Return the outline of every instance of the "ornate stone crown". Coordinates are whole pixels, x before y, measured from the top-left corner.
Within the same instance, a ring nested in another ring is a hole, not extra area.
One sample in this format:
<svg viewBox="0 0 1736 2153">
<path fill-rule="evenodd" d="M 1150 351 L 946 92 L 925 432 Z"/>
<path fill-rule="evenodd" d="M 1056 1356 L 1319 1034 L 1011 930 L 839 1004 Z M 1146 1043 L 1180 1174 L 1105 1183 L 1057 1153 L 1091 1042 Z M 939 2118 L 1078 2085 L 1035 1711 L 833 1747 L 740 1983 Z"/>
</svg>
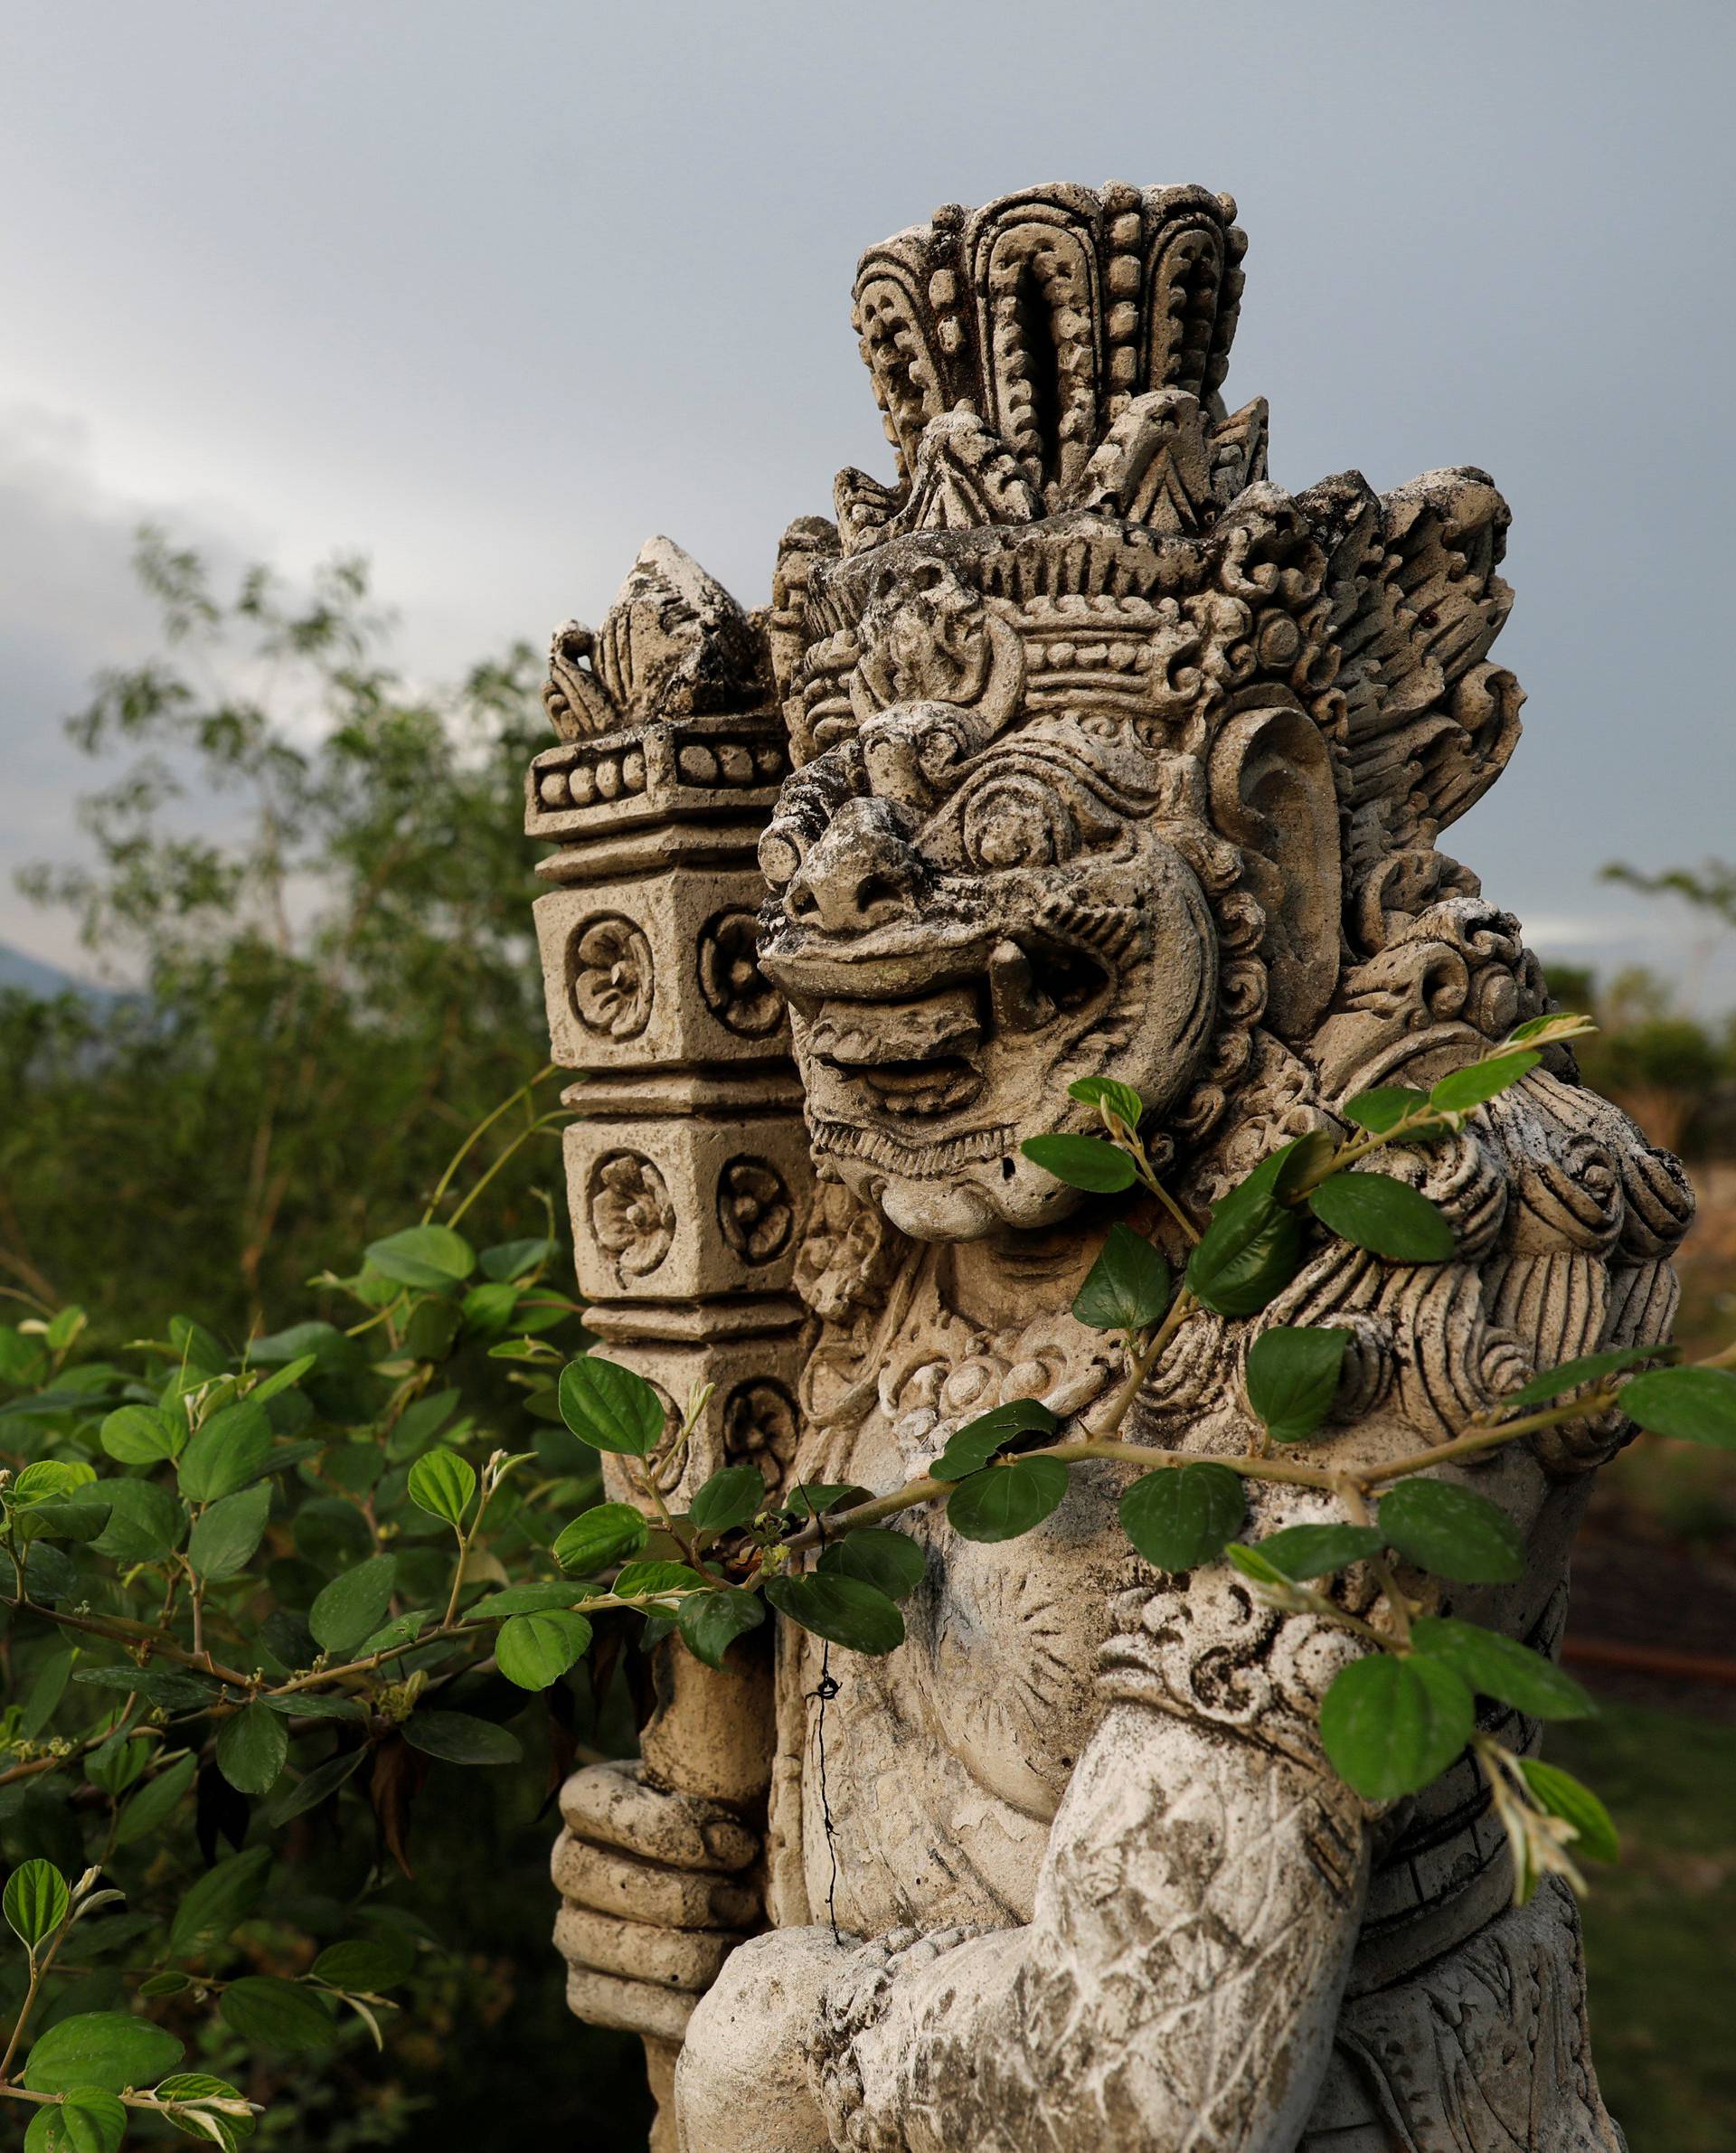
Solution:
<svg viewBox="0 0 1736 2153">
<path fill-rule="evenodd" d="M 1194 187 L 1086 189 L 1059 184 L 1024 191 L 968 213 L 954 208 L 868 250 L 855 279 L 855 321 L 900 470 L 890 487 L 851 469 L 836 481 L 837 524 L 805 517 L 786 534 L 767 627 L 795 760 L 808 760 L 892 703 L 932 698 L 976 713 L 966 750 L 988 740 L 1013 712 L 1088 705 L 1131 718 L 1146 743 L 1204 755 L 1221 722 L 1250 701 L 1293 704 L 1312 720 L 1329 747 L 1344 831 L 1346 878 L 1433 839 L 1492 782 L 1517 740 L 1520 694 L 1511 675 L 1484 662 L 1510 604 L 1497 574 L 1508 511 L 1484 472 L 1434 472 L 1382 498 L 1352 472 L 1293 497 L 1266 482 L 1267 410 L 1259 400 L 1227 416 L 1219 394 L 1238 313 L 1244 241 L 1231 201 Z"/>
</svg>

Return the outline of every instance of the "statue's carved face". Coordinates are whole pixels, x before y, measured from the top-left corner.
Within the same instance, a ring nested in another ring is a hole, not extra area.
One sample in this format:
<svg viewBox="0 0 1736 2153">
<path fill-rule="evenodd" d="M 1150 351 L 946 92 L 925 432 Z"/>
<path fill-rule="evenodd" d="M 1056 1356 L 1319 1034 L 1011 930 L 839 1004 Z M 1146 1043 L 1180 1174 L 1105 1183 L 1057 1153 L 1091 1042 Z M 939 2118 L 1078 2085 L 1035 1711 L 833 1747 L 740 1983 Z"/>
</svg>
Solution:
<svg viewBox="0 0 1736 2153">
<path fill-rule="evenodd" d="M 1084 1075 L 1110 1075 L 1136 1087 L 1154 1108 L 1175 1101 L 1196 1067 L 1212 1026 L 1218 985 L 1215 934 L 1203 888 L 1185 856 L 1204 823 L 1193 798 L 1198 766 L 1155 755 L 1122 715 L 1065 708 L 1002 716 L 1023 675 L 1015 639 L 988 637 L 986 665 L 963 664 L 944 647 L 925 667 L 920 640 L 890 622 L 891 663 L 861 670 L 880 694 L 926 686 L 944 664 L 976 691 L 976 701 L 892 700 L 790 779 L 760 852 L 772 895 L 764 916 L 760 963 L 788 997 L 816 1151 L 902 1231 L 925 1239 L 974 1239 L 1003 1223 L 1029 1228 L 1060 1217 L 1078 1198 L 1020 1154 L 1022 1139 L 1053 1129 L 1070 1111 L 1066 1086 Z"/>
</svg>

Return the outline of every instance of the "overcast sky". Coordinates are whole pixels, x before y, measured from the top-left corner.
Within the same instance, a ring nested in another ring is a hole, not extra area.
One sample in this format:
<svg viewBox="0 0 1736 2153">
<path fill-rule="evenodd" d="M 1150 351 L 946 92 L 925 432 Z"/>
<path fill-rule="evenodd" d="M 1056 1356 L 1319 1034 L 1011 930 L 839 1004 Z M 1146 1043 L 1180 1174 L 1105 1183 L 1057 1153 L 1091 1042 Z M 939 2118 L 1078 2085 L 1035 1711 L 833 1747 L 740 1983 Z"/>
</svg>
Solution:
<svg viewBox="0 0 1736 2153">
<path fill-rule="evenodd" d="M 1736 853 L 1730 675 L 1732 90 L 1736 13 L 1724 0 L 1462 4 L 1044 0 L 586 5 L 573 0 L 0 0 L 0 941 L 75 962 L 69 930 L 10 889 L 22 860 L 77 855 L 71 798 L 90 778 L 58 730 L 95 667 L 147 648 L 148 620 L 126 570 L 130 530 L 148 515 L 233 562 L 256 554 L 298 571 L 340 546 L 370 554 L 410 675 L 436 678 L 571 613 L 598 619 L 645 535 L 667 530 L 750 604 L 766 599 L 777 535 L 795 514 L 827 509 L 835 468 L 889 465 L 847 316 L 859 250 L 950 200 L 971 203 L 1038 179 L 1195 181 L 1236 194 L 1252 243 L 1229 398 L 1271 400 L 1273 477 L 1293 488 L 1352 465 L 1381 488 L 1454 462 L 1490 468 L 1515 511 L 1507 569 L 1519 601 L 1499 651 L 1531 693 L 1518 759 L 1449 841 L 1549 953 L 1694 968 L 1694 923 L 1596 882 L 1611 855 L 1653 867 Z M 1736 999 L 1736 967 L 1719 966 L 1701 994 Z"/>
</svg>

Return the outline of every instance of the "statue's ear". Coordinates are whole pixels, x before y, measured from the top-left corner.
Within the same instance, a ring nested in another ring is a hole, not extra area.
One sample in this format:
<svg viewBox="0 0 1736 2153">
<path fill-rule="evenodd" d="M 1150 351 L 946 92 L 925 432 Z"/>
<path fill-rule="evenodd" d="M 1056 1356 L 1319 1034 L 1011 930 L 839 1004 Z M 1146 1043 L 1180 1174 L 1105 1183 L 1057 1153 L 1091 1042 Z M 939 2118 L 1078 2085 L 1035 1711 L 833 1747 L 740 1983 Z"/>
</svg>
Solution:
<svg viewBox="0 0 1736 2153">
<path fill-rule="evenodd" d="M 1340 961 L 1343 870 L 1338 806 L 1327 747 L 1316 726 L 1298 708 L 1272 706 L 1246 710 L 1227 722 L 1212 753 L 1209 778 L 1214 826 L 1243 851 L 1246 877 L 1268 920 L 1262 950 L 1269 970 L 1266 1022 L 1280 1037 L 1295 1042 L 1309 1034 L 1325 1012 L 1336 981 Z"/>
</svg>

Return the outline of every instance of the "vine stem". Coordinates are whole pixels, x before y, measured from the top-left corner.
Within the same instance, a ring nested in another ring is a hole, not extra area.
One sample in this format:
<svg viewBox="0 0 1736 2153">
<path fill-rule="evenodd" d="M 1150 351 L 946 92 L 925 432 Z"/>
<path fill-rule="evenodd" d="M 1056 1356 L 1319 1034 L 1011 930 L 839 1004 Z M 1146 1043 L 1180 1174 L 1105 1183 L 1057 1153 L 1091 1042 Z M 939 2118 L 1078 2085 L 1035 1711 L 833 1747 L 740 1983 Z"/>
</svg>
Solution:
<svg viewBox="0 0 1736 2153">
<path fill-rule="evenodd" d="M 1344 1498 L 1346 1488 L 1355 1492 L 1367 1516 L 1365 1497 L 1382 1485 L 1452 1459 L 1484 1451 L 1537 1431 L 1596 1415 L 1615 1401 L 1614 1393 L 1599 1392 L 1587 1398 L 1571 1400 L 1385 1464 L 1333 1471 L 1282 1458 L 1196 1455 L 1122 1440 L 1110 1434 L 1080 1438 L 1017 1453 L 1021 1456 L 1047 1456 L 1065 1464 L 1097 1459 L 1137 1466 L 1142 1469 L 1176 1469 L 1201 1463 L 1218 1465 L 1248 1479 L 1312 1487 Z M 848 1529 L 872 1525 L 921 1504 L 949 1495 L 958 1483 L 924 1475 L 887 1494 L 835 1513 L 835 1522 Z M 1118 1397 L 1109 1427 L 1119 1426 L 1166 1340 L 1159 1334 L 1141 1354 Z M 792 1554 L 822 1544 L 823 1534 L 812 1525 L 780 1544 L 780 1552 Z"/>
<path fill-rule="evenodd" d="M 564 1125 L 567 1117 L 563 1111 L 555 1111 L 540 1117 L 512 1140 L 476 1180 L 446 1222 L 448 1227 L 455 1227 L 496 1175 L 504 1168 L 521 1147 L 536 1135 L 548 1132 Z"/>
<path fill-rule="evenodd" d="M 49 1944 L 45 1954 L 40 1958 L 33 1948 L 30 1950 L 27 1988 L 0 2061 L 0 2091 L 12 2091 L 7 2081 L 12 2063 L 42 1985 L 71 1929 L 76 1907 L 70 1907 Z"/>
<path fill-rule="evenodd" d="M 545 1065 L 520 1089 L 511 1094 L 471 1129 L 445 1168 L 422 1215 L 421 1224 L 429 1223 L 464 1160 L 488 1129 L 523 1099 L 526 1099 L 556 1071 L 558 1065 L 552 1062 Z"/>
</svg>

